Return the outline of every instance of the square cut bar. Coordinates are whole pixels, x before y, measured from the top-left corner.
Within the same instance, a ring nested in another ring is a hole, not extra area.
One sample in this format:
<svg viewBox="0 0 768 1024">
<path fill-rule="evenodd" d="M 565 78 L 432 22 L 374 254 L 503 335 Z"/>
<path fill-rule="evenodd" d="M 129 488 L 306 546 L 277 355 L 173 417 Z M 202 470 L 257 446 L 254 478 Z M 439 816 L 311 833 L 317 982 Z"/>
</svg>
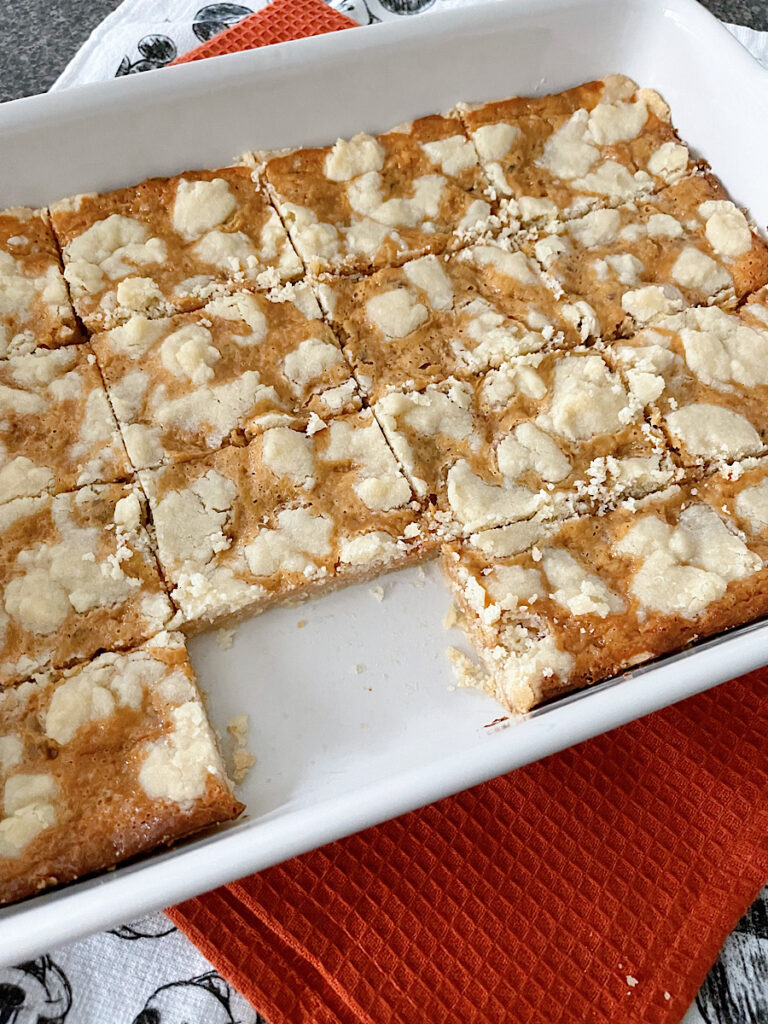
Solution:
<svg viewBox="0 0 768 1024">
<path fill-rule="evenodd" d="M 78 328 L 60 266 L 59 254 L 46 211 L 26 208 L 13 208 L 0 212 L 0 358 L 30 352 L 37 348 L 52 349 L 78 340 Z"/>
<path fill-rule="evenodd" d="M 664 319 L 627 340 L 613 342 L 606 348 L 606 357 L 623 372 L 635 392 L 646 401 L 650 419 L 664 430 L 678 464 L 687 468 L 715 466 L 768 452 L 768 289 L 762 289 L 737 311 L 727 312 L 717 307 L 696 307 Z"/>
<path fill-rule="evenodd" d="M 15 356 L 0 362 L 0 503 L 19 497 L 30 497 L 46 491 L 55 493 L 98 482 L 111 482 L 129 477 L 132 471 L 90 344 L 85 343 L 51 351 L 40 349 L 30 354 Z"/>
<path fill-rule="evenodd" d="M 457 115 L 429 116 L 376 136 L 361 134 L 325 148 L 295 150 L 277 155 L 255 154 L 266 163 L 256 172 L 264 176 L 299 254 L 312 274 L 366 272 L 388 265 L 397 265 L 413 257 L 452 249 L 486 232 L 494 221 L 486 193 L 487 181 L 478 164 L 477 155 Z"/>
<path fill-rule="evenodd" d="M 54 496 L 18 498 L 0 506 L 0 620 L 3 628 L 0 643 L 0 686 L 15 683 L 46 669 L 60 669 L 88 659 L 100 650 L 132 647 L 164 628 L 173 615 L 145 529 L 146 514 L 142 497 L 135 485 L 108 484 L 92 486 Z"/>
<path fill-rule="evenodd" d="M 595 350 L 575 350 L 568 353 L 536 354 L 513 360 L 471 382 L 448 381 L 417 392 L 390 392 L 375 404 L 374 411 L 417 496 L 425 501 L 433 528 L 443 536 L 461 535 L 526 519 L 535 514 L 547 519 L 611 506 L 626 496 L 639 497 L 670 484 L 675 472 L 661 433 L 645 422 L 642 405 Z"/>
<path fill-rule="evenodd" d="M 501 240 L 466 247 L 444 262 L 457 281 L 456 290 L 460 296 L 471 296 L 476 293 L 506 315 L 519 321 L 530 330 L 540 332 L 552 346 L 560 348 L 570 347 L 599 337 L 599 327 L 595 313 L 587 301 L 581 300 L 571 303 L 560 301 L 535 259 L 520 251 L 512 250 L 509 241 Z"/>
<path fill-rule="evenodd" d="M 545 699 L 606 679 L 691 643 L 768 614 L 768 465 L 764 460 L 739 469 L 732 479 L 720 474 L 694 485 L 672 488 L 599 517 L 583 517 L 560 524 L 523 523 L 476 535 L 466 542 L 444 547 L 444 567 L 457 600 L 460 624 L 481 657 L 487 674 L 467 672 L 467 683 L 480 683 L 511 711 L 524 712 Z"/>
<path fill-rule="evenodd" d="M 92 340 L 134 467 L 140 468 L 187 459 L 217 449 L 229 441 L 250 438 L 265 428 L 359 409 L 361 399 L 347 362 L 330 328 L 321 319 L 320 309 L 307 284 L 283 286 L 272 299 L 262 294 L 242 292 L 215 298 L 199 311 L 157 321 L 138 316 Z"/>
<path fill-rule="evenodd" d="M 543 280 L 536 261 L 519 252 L 509 252 L 492 244 L 470 247 L 446 260 L 431 255 L 358 279 L 349 278 L 318 286 L 319 297 L 365 394 L 374 402 L 392 388 L 418 389 L 451 377 L 471 377 L 514 356 L 548 348 L 574 346 L 590 334 L 594 316 L 587 303 L 560 303 Z"/>
<path fill-rule="evenodd" d="M 220 621 L 235 620 L 275 602 L 298 599 L 347 582 L 356 582 L 399 566 L 425 553 L 427 546 L 412 493 L 369 409 L 304 429 L 277 427 L 265 431 L 244 448 L 230 447 L 196 460 L 140 473 L 149 498 L 156 534 L 161 568 L 187 628 L 200 629 Z"/>
<path fill-rule="evenodd" d="M 75 307 L 87 327 L 94 332 L 116 326 L 136 314 L 159 318 L 199 308 L 213 296 L 241 289 L 263 289 L 300 276 L 302 267 L 271 204 L 252 182 L 248 167 L 231 167 L 208 171 L 192 171 L 166 179 L 157 178 L 109 193 L 78 195 L 52 205 L 51 216 L 65 263 L 64 276 L 69 284 Z"/>
<path fill-rule="evenodd" d="M 531 98 L 519 97 L 461 109 L 463 120 L 480 156 L 481 163 L 513 226 L 545 227 L 583 214 L 596 207 L 613 206 L 648 195 L 696 169 L 687 149 L 672 126 L 668 106 L 656 92 L 638 88 L 634 82 L 619 74 L 557 94 Z"/>
<path fill-rule="evenodd" d="M 120 861 L 236 816 L 243 809 L 232 793 L 180 634 L 163 632 L 144 645 L 125 652 L 106 653 L 62 673 L 50 673 L 0 692 L 0 784 L 3 800 L 0 815 L 0 903 L 7 903 L 111 866 Z"/>
<path fill-rule="evenodd" d="M 709 174 L 686 178 L 645 201 L 612 209 L 597 210 L 560 226 L 557 232 L 523 244 L 522 249 L 540 260 L 554 284 L 572 300 L 574 296 L 587 298 L 596 313 L 603 337 L 624 336 L 664 315 L 675 313 L 690 305 L 734 306 L 747 294 L 768 282 L 768 247 L 752 230 L 744 214 L 730 201 L 720 183 Z"/>
</svg>

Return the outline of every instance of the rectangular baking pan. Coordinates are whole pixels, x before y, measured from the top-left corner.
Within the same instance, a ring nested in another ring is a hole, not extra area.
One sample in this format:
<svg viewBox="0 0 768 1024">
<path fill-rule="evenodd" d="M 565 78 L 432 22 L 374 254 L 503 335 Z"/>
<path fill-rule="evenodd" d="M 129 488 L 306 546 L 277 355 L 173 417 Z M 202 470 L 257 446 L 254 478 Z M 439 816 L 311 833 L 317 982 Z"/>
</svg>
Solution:
<svg viewBox="0 0 768 1024">
<path fill-rule="evenodd" d="M 0 912 L 0 964 L 17 962 L 87 933 L 127 921 L 548 755 L 768 662 L 768 624 L 750 626 L 538 710 L 521 722 L 500 721 L 499 706 L 480 693 L 455 689 L 444 649 L 459 638 L 441 627 L 450 599 L 435 564 L 382 579 L 383 602 L 365 584 L 292 609 L 276 609 L 241 626 L 229 652 L 208 635 L 191 642 L 192 658 L 218 726 L 245 710 L 252 719 L 250 743 L 259 760 L 240 791 L 249 811 L 238 823 Z M 768 132 L 768 80 L 764 71 L 712 16 L 691 0 L 502 0 L 492 3 L 329 35 L 13 102 L 0 107 L 0 205 L 45 203 L 75 192 L 107 189 L 190 168 L 221 166 L 247 149 L 323 143 L 363 130 L 376 131 L 456 103 L 559 90 L 612 72 L 623 72 L 664 94 L 681 134 L 709 160 L 735 196 L 763 225 L 768 219 Z"/>
</svg>

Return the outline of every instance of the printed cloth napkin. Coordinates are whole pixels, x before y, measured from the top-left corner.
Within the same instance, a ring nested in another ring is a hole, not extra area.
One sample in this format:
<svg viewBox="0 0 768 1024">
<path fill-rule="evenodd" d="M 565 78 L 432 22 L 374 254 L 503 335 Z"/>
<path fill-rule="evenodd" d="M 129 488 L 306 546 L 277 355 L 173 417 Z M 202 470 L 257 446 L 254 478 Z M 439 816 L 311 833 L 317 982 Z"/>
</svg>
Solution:
<svg viewBox="0 0 768 1024">
<path fill-rule="evenodd" d="M 668 1022 L 677 1024 L 723 940 L 768 874 L 768 731 L 768 672 L 752 675 L 513 774 L 184 904 L 168 913 L 205 953 L 208 961 L 161 914 L 90 938 L 0 974 L 0 982 L 20 986 L 29 1003 L 60 1023 L 255 1024 L 262 1020 L 242 992 L 276 1024 L 403 1021 L 522 1022 Z M 199 6 L 199 0 L 127 0 L 99 27 L 53 88 L 157 68 L 216 38 L 211 53 L 234 47 L 227 30 L 266 5 L 260 0 Z M 768 894 L 739 923 L 685 1018 L 685 1024 L 749 1024 L 768 1019 Z M 363 24 L 466 3 L 470 0 L 336 0 L 330 5 Z M 768 64 L 768 35 L 728 26 L 759 59 Z M 290 12 L 293 0 L 280 0 L 261 22 L 273 42 L 276 5 Z"/>
</svg>

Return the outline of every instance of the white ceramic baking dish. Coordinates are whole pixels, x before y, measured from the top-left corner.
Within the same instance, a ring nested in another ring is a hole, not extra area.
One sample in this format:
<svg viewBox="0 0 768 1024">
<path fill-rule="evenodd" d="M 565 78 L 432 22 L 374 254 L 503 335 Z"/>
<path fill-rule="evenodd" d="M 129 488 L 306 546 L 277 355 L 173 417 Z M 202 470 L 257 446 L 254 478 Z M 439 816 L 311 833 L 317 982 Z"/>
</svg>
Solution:
<svg viewBox="0 0 768 1024">
<path fill-rule="evenodd" d="M 768 624 L 748 627 L 539 710 L 522 722 L 490 724 L 502 714 L 493 701 L 478 693 L 455 689 L 444 648 L 461 640 L 440 626 L 450 601 L 435 564 L 382 579 L 383 602 L 363 585 L 296 608 L 271 611 L 239 628 L 232 650 L 223 651 L 211 635 L 192 641 L 192 658 L 219 727 L 242 710 L 252 715 L 250 743 L 259 760 L 240 792 L 249 812 L 236 824 L 101 875 L 0 911 L 0 964 L 12 963 L 94 930 L 128 920 L 523 765 L 768 662 Z M 444 109 L 456 102 L 558 90 L 617 70 L 663 92 L 682 135 L 706 156 L 734 194 L 763 225 L 767 221 L 768 77 L 715 19 L 691 0 L 501 0 L 493 3 L 311 39 L 14 102 L 0 108 L 0 205 L 45 203 L 73 192 L 113 188 L 153 175 L 224 164 L 246 149 L 324 142 L 362 130 L 380 130 L 415 116 Z"/>
</svg>

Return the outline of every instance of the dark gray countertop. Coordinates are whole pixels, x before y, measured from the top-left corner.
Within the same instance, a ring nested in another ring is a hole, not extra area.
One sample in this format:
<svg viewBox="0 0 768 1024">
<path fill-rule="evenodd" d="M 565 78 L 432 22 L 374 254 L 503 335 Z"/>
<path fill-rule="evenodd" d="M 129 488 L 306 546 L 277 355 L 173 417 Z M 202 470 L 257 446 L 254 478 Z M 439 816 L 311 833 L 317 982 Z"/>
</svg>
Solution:
<svg viewBox="0 0 768 1024">
<path fill-rule="evenodd" d="M 94 27 L 118 5 L 118 0 L 0 0 L 0 101 L 45 91 L 56 78 Z M 768 29 L 768 0 L 705 0 L 705 5 L 722 19 L 761 29 Z"/>
<path fill-rule="evenodd" d="M 119 0 L 0 0 L 0 101 L 46 91 L 95 27 L 119 4 Z"/>
</svg>

